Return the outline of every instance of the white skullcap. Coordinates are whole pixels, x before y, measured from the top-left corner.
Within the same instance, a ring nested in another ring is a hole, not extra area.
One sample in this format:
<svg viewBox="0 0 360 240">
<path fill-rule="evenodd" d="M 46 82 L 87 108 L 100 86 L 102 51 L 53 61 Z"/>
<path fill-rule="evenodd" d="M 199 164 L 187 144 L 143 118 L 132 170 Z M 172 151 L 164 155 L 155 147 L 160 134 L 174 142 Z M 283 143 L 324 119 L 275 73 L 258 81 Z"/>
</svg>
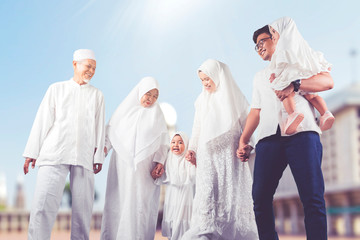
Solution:
<svg viewBox="0 0 360 240">
<path fill-rule="evenodd" d="M 91 59 L 96 61 L 95 55 L 93 51 L 89 49 L 79 49 L 75 51 L 73 55 L 73 61 L 80 61 L 86 59 Z"/>
</svg>

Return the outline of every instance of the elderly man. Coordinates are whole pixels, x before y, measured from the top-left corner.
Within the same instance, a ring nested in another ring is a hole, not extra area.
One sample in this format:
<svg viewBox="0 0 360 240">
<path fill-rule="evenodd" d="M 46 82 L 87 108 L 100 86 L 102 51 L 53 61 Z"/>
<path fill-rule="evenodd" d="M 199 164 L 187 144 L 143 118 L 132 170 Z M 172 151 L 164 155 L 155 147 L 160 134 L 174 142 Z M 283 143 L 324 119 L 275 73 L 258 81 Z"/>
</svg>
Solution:
<svg viewBox="0 0 360 240">
<path fill-rule="evenodd" d="M 94 74 L 96 67 L 96 60 L 92 50 L 80 49 L 74 52 L 73 59 L 74 76 L 69 80 L 52 84 L 47 91 L 40 105 L 23 155 L 25 158 L 24 173 L 27 174 L 30 163 L 33 169 L 36 163 L 39 167 L 37 181 L 30 217 L 28 239 L 50 239 L 51 232 L 60 204 L 67 175 L 70 171 L 70 184 L 72 195 L 72 208 L 71 239 L 89 239 L 90 224 L 94 197 L 94 174 L 100 172 L 104 158 L 104 118 L 105 113 L 103 93 L 88 83 Z"/>
<path fill-rule="evenodd" d="M 252 104 L 243 133 L 240 139 L 237 155 L 242 161 L 246 161 L 252 148 L 248 144 L 251 136 L 257 127 L 259 140 L 256 146 L 256 155 L 254 171 L 254 179 L 252 191 L 256 221 L 260 240 L 277 240 L 278 236 L 275 230 L 275 225 L 272 202 L 273 197 L 284 169 L 289 165 L 297 186 L 304 209 L 307 240 L 327 240 L 327 234 L 326 211 L 324 197 L 324 182 L 321 169 L 322 147 L 319 137 L 320 129 L 316 123 L 313 108 L 302 96 L 296 94 L 298 110 L 304 113 L 305 117 L 302 123 L 302 127 L 295 135 L 286 136 L 284 129 L 287 115 L 281 109 L 278 97 L 281 101 L 295 91 L 302 90 L 306 92 L 318 92 L 328 90 L 333 87 L 333 80 L 329 72 L 322 72 L 307 79 L 297 80 L 281 91 L 274 92 L 270 86 L 269 81 L 271 73 L 268 67 L 255 74 Z M 253 37 L 258 55 L 265 61 L 270 61 L 276 49 L 277 41 L 269 32 L 269 28 L 267 25 L 255 31 Z"/>
</svg>

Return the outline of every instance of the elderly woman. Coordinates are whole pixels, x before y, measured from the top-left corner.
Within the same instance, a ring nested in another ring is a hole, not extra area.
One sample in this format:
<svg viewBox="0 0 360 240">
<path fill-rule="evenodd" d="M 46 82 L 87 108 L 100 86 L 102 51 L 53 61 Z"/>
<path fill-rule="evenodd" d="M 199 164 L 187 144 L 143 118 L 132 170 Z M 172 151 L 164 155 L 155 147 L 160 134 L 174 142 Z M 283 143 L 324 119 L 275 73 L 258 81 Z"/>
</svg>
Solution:
<svg viewBox="0 0 360 240">
<path fill-rule="evenodd" d="M 151 172 L 155 169 L 158 178 L 163 170 L 162 167 L 167 155 L 169 140 L 169 136 L 163 114 L 157 102 L 159 91 L 158 83 L 153 77 L 146 77 L 141 80 L 139 84 L 135 87 L 119 106 L 111 118 L 107 127 L 106 142 L 106 152 L 113 148 L 113 151 L 110 162 L 107 183 L 106 197 L 102 223 L 101 240 L 130 239 L 153 240 L 155 234 L 158 211 L 160 188 L 154 182 Z"/>
</svg>

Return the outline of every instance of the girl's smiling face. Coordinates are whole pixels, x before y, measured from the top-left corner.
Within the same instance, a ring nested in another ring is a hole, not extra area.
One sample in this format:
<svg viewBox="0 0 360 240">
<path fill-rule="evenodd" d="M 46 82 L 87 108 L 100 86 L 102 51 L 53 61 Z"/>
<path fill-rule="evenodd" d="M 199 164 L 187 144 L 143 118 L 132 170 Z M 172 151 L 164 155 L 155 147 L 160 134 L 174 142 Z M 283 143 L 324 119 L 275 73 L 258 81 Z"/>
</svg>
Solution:
<svg viewBox="0 0 360 240">
<path fill-rule="evenodd" d="M 175 135 L 172 140 L 170 146 L 171 151 L 176 155 L 180 155 L 184 152 L 185 148 L 185 144 L 184 144 L 183 140 L 180 135 Z"/>
</svg>

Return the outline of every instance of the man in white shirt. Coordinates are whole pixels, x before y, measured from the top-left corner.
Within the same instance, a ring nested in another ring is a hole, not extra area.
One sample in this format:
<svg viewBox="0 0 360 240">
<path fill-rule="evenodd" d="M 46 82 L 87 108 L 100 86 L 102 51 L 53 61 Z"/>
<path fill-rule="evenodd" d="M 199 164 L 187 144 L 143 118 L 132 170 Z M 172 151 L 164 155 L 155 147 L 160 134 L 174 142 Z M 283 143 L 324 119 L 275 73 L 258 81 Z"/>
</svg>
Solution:
<svg viewBox="0 0 360 240">
<path fill-rule="evenodd" d="M 253 83 L 253 95 L 251 109 L 246 122 L 245 128 L 240 139 L 237 155 L 242 161 L 247 161 L 252 147 L 248 145 L 251 136 L 257 127 L 258 131 L 258 142 L 256 146 L 256 156 L 254 170 L 254 180 L 252 193 L 254 204 L 254 209 L 260 240 L 277 240 L 278 236 L 275 230 L 275 225 L 272 200 L 280 179 L 285 168 L 289 165 L 295 180 L 304 209 L 307 240 L 322 240 L 327 239 L 326 211 L 324 197 L 324 183 L 321 169 L 322 147 L 319 137 L 321 132 L 315 121 L 314 108 L 301 96 L 296 93 L 297 109 L 305 115 L 304 120 L 298 128 L 296 134 L 290 136 L 283 133 L 287 117 L 286 111 L 281 108 L 281 101 L 294 91 L 302 90 L 308 92 L 318 92 L 328 90 L 333 87 L 333 80 L 329 73 L 323 72 L 309 78 L 295 81 L 282 91 L 273 91 L 269 80 L 271 73 L 267 67 L 256 74 Z M 254 32 L 253 39 L 256 45 L 256 51 L 263 60 L 270 61 L 276 47 L 277 39 L 272 38 L 267 25 Z"/>
<path fill-rule="evenodd" d="M 51 233 L 61 201 L 67 176 L 70 171 L 70 186 L 72 194 L 72 208 L 71 239 L 89 239 L 90 224 L 94 197 L 94 173 L 100 173 L 104 159 L 104 137 L 105 130 L 104 125 L 105 115 L 104 98 L 102 92 L 89 84 L 90 79 L 94 76 L 96 65 L 96 59 L 92 50 L 84 49 L 74 51 L 73 60 L 74 76 L 69 80 L 52 84 L 47 91 L 40 105 L 23 155 L 25 157 L 24 174 L 28 173 L 29 164 L 33 169 L 36 163 L 39 167 L 36 185 L 29 223 L 28 239 L 50 239 Z"/>
</svg>

